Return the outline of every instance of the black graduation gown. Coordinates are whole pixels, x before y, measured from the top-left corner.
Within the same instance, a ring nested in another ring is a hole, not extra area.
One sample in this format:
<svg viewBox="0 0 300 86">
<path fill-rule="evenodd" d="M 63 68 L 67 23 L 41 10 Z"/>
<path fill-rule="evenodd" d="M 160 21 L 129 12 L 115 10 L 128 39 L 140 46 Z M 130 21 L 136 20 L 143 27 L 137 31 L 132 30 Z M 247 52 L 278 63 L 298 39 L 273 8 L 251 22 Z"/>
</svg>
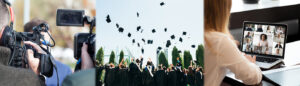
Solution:
<svg viewBox="0 0 300 86">
<path fill-rule="evenodd" d="M 203 81 L 204 83 L 204 78 L 202 74 L 201 76 L 200 70 L 198 73 L 197 71 L 195 76 L 196 86 L 203 86 L 204 85 Z"/>
<path fill-rule="evenodd" d="M 176 79 L 177 86 L 184 86 L 184 82 L 183 79 L 184 73 L 178 69 L 176 70 L 177 80 Z"/>
<path fill-rule="evenodd" d="M 116 86 L 128 86 L 129 82 L 128 73 L 128 69 L 126 68 L 121 68 L 123 69 L 118 69 L 118 71 L 116 71 L 116 77 L 115 82 Z"/>
<path fill-rule="evenodd" d="M 110 68 L 112 69 L 109 68 L 107 69 L 106 70 L 105 77 L 105 81 L 104 79 L 105 86 L 116 86 L 115 79 L 115 77 L 116 73 L 115 75 L 116 69 L 117 68 Z"/>
<path fill-rule="evenodd" d="M 151 76 L 149 71 L 152 71 L 148 69 L 144 69 L 143 74 L 143 86 L 155 86 L 155 84 L 154 77 Z M 153 71 L 152 74 L 154 75 Z"/>
<path fill-rule="evenodd" d="M 192 73 L 188 73 L 187 76 L 187 83 L 191 86 L 195 86 L 195 76 L 194 72 Z"/>
<path fill-rule="evenodd" d="M 176 72 L 174 71 L 170 71 L 167 76 L 168 80 L 167 83 L 168 85 L 166 86 L 176 86 L 177 76 Z"/>
<path fill-rule="evenodd" d="M 155 82 L 156 85 L 154 86 L 167 86 L 167 75 L 165 71 L 166 70 L 158 70 L 155 74 L 154 76 Z"/>
<path fill-rule="evenodd" d="M 183 76 L 183 83 L 182 81 L 183 86 L 187 86 L 187 75 L 185 73 Z"/>
<path fill-rule="evenodd" d="M 136 64 L 135 63 L 131 63 L 129 66 L 129 78 L 130 78 L 129 82 L 129 86 L 142 86 L 142 74 L 141 76 L 142 72 L 141 70 L 140 72 L 140 70 Z"/>
</svg>

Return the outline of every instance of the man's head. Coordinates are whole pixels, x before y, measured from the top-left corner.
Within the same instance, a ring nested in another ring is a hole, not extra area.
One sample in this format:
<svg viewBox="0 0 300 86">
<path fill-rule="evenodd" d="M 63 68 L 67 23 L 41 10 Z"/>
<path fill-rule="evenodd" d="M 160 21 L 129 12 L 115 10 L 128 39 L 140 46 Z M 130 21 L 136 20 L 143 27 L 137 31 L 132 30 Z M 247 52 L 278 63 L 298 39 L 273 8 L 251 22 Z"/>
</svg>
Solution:
<svg viewBox="0 0 300 86">
<path fill-rule="evenodd" d="M 39 18 L 35 18 L 33 19 L 24 25 L 24 32 L 33 32 L 32 28 L 39 25 L 43 23 L 48 23 L 46 21 L 38 19 Z"/>
<path fill-rule="evenodd" d="M 9 17 L 10 19 L 9 14 L 9 13 L 6 3 L 2 0 L 0 0 L 0 31 L 3 29 L 5 29 L 3 28 L 9 24 Z"/>
</svg>

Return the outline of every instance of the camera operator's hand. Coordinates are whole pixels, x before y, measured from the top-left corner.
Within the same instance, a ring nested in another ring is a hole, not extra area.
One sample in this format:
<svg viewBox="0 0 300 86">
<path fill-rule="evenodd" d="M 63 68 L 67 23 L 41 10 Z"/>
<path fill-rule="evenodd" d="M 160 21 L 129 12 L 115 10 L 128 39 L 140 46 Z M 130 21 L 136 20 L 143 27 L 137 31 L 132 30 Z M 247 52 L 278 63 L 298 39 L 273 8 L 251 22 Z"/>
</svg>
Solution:
<svg viewBox="0 0 300 86">
<path fill-rule="evenodd" d="M 34 53 L 32 49 L 28 49 L 27 52 L 27 57 L 29 66 L 36 74 L 40 74 L 39 73 L 38 67 L 40 62 L 39 58 L 35 58 L 34 55 Z M 41 49 L 41 47 L 34 43 L 29 41 L 26 41 L 23 43 L 31 46 L 39 53 L 42 54 L 48 54 L 46 52 Z"/>
<path fill-rule="evenodd" d="M 88 52 L 88 45 L 85 43 L 83 43 L 83 45 L 81 49 L 81 62 L 82 60 L 81 69 L 85 70 L 84 69 L 94 68 L 92 67 L 94 67 L 93 64 L 92 60 Z"/>
</svg>

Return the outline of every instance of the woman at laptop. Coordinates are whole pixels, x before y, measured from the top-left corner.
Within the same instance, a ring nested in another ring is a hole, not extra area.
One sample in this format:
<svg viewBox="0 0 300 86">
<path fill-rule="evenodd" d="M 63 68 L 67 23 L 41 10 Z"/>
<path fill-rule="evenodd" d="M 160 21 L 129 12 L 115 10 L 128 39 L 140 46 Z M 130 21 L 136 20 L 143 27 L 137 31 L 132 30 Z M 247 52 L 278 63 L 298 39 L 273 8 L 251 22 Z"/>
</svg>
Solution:
<svg viewBox="0 0 300 86">
<path fill-rule="evenodd" d="M 226 70 L 229 70 L 234 73 L 236 78 L 243 81 L 243 83 L 248 85 L 252 85 L 260 83 L 262 78 L 262 74 L 260 68 L 255 64 L 256 58 L 256 56 L 252 57 L 248 55 L 243 54 L 238 48 L 237 45 L 229 31 L 228 26 L 229 19 L 230 15 L 231 4 L 231 0 L 204 0 L 204 10 L 205 40 L 205 56 L 204 60 L 205 64 L 204 86 L 220 86 L 222 81 L 224 78 L 226 74 Z"/>
</svg>

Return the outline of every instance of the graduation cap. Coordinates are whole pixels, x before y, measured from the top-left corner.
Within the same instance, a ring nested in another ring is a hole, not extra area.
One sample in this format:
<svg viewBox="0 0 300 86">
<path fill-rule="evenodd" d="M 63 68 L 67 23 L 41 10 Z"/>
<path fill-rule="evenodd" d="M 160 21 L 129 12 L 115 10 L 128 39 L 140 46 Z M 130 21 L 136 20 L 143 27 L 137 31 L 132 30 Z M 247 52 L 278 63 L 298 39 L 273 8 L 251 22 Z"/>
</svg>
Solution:
<svg viewBox="0 0 300 86">
<path fill-rule="evenodd" d="M 163 48 L 159 46 L 157 49 L 160 50 Z"/>
<path fill-rule="evenodd" d="M 169 40 L 167 40 L 166 47 L 169 47 L 171 45 L 171 41 Z"/>
<path fill-rule="evenodd" d="M 138 47 L 140 47 L 140 45 L 141 44 L 137 43 Z"/>
<path fill-rule="evenodd" d="M 137 30 L 138 32 L 141 28 L 141 26 L 137 26 Z"/>
<path fill-rule="evenodd" d="M 188 33 L 184 31 L 182 34 L 185 35 Z"/>
<path fill-rule="evenodd" d="M 131 33 L 128 33 L 128 37 L 131 37 Z"/>
<path fill-rule="evenodd" d="M 167 28 L 164 28 L 164 31 L 167 32 Z"/>
<path fill-rule="evenodd" d="M 139 13 L 137 11 L 137 17 L 139 17 Z"/>
<path fill-rule="evenodd" d="M 125 28 L 121 27 L 117 30 L 122 33 L 124 30 L 124 29 Z"/>
<path fill-rule="evenodd" d="M 143 38 L 142 39 L 142 40 L 145 44 L 145 39 Z"/>
<path fill-rule="evenodd" d="M 135 39 L 132 39 L 132 43 L 135 43 Z"/>
<path fill-rule="evenodd" d="M 182 42 L 183 42 L 183 40 L 180 36 L 179 41 Z"/>
<path fill-rule="evenodd" d="M 163 2 L 161 2 L 160 5 L 161 6 L 165 5 L 165 3 Z"/>
<path fill-rule="evenodd" d="M 195 48 L 195 45 L 191 45 L 192 48 Z"/>
<path fill-rule="evenodd" d="M 175 39 L 175 35 L 171 35 L 171 39 Z"/>
<path fill-rule="evenodd" d="M 142 47 L 141 51 L 143 55 L 144 53 L 144 49 Z"/>
<path fill-rule="evenodd" d="M 153 44 L 153 40 L 147 40 L 148 45 L 149 44 Z"/>
<path fill-rule="evenodd" d="M 116 27 L 119 28 L 119 24 L 117 23 L 116 22 Z"/>
<path fill-rule="evenodd" d="M 183 52 L 179 50 L 178 53 L 179 53 Z"/>
<path fill-rule="evenodd" d="M 157 31 L 154 29 L 152 29 L 152 33 L 155 33 Z"/>
<path fill-rule="evenodd" d="M 110 17 L 111 16 L 107 15 L 106 20 L 107 23 L 110 23 L 111 21 Z"/>
</svg>

